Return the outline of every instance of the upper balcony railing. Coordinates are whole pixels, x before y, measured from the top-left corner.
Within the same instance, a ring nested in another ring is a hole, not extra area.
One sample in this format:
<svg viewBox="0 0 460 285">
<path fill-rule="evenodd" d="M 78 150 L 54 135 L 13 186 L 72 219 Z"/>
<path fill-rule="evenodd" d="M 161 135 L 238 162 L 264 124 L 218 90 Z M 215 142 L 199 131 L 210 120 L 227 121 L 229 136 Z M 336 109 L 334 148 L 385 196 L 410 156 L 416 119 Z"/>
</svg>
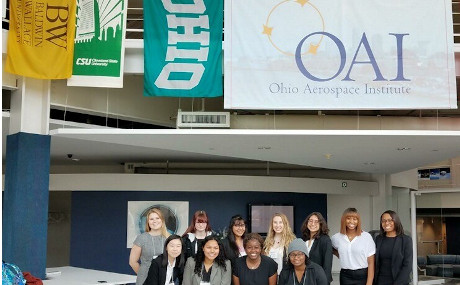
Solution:
<svg viewBox="0 0 460 285">
<path fill-rule="evenodd" d="M 133 40 L 143 40 L 143 7 L 128 7 L 127 12 L 127 20 L 126 39 Z M 460 50 L 460 0 L 452 0 L 453 24 L 454 43 L 456 47 Z M 8 3 L 7 6 L 4 10 L 2 17 L 2 29 L 9 30 L 9 14 Z M 139 3 L 139 1 L 135 1 L 132 3 Z"/>
</svg>

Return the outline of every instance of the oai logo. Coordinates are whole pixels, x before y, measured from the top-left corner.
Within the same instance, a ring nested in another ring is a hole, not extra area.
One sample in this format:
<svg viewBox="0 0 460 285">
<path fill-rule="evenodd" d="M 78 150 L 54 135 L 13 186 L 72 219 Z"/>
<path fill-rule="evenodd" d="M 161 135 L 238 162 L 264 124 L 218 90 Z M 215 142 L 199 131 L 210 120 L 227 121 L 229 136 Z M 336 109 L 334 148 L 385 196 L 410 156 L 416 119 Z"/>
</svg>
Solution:
<svg viewBox="0 0 460 285">
<path fill-rule="evenodd" d="M 272 7 L 263 26 L 262 34 L 267 35 L 270 44 L 277 50 L 283 54 L 289 56 L 294 56 L 297 47 L 301 39 L 311 32 L 325 31 L 325 25 L 323 17 L 319 9 L 308 0 L 285 0 Z M 310 53 L 315 54 L 324 36 L 321 35 L 310 42 L 306 47 L 302 54 Z"/>
</svg>

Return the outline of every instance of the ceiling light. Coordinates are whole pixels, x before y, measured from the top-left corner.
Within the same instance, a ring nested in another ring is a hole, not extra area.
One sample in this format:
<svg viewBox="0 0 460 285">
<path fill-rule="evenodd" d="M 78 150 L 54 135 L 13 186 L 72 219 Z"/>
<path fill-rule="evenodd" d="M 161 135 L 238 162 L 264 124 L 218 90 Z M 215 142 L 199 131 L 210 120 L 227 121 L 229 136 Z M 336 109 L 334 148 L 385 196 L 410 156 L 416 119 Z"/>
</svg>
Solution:
<svg viewBox="0 0 460 285">
<path fill-rule="evenodd" d="M 399 151 L 407 151 L 411 149 L 410 147 L 400 147 L 396 149 Z"/>
</svg>

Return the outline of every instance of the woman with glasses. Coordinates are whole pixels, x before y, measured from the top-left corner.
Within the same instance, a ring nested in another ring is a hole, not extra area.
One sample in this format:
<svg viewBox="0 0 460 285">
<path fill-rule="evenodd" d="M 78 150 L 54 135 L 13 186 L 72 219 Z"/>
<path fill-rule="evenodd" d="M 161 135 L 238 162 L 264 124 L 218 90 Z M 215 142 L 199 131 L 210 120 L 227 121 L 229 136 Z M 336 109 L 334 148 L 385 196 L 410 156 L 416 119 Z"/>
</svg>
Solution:
<svg viewBox="0 0 460 285">
<path fill-rule="evenodd" d="M 228 229 L 227 236 L 222 241 L 226 258 L 230 260 L 233 268 L 234 263 L 237 258 L 241 256 L 245 256 L 246 254 L 243 244 L 243 240 L 245 236 L 246 230 L 246 226 L 245 221 L 242 216 L 238 214 L 232 217 Z"/>
<path fill-rule="evenodd" d="M 309 260 L 321 266 L 325 272 L 328 282 L 332 282 L 332 255 L 333 257 L 332 248 L 332 243 L 330 238 L 328 234 L 329 230 L 326 222 L 320 212 L 314 212 L 309 214 L 301 226 L 302 238 L 305 242 L 307 249 L 307 253 Z"/>
<path fill-rule="evenodd" d="M 195 257 L 198 249 L 201 243 L 205 237 L 211 235 L 212 233 L 211 227 L 209 223 L 209 219 L 205 211 L 200 210 L 195 212 L 192 218 L 190 225 L 182 236 L 184 242 L 185 248 L 185 253 L 186 259 L 189 257 Z"/>
<path fill-rule="evenodd" d="M 341 225 L 340 232 L 331 237 L 334 254 L 339 258 L 341 266 L 340 277 L 340 285 L 372 285 L 374 276 L 374 270 L 375 266 L 374 262 L 375 244 L 370 234 L 362 230 L 361 225 L 361 218 L 356 208 L 349 208 L 344 211 L 341 220 Z"/>
<path fill-rule="evenodd" d="M 310 261 L 306 244 L 302 239 L 298 238 L 291 242 L 288 248 L 288 260 L 287 267 L 283 269 L 279 277 L 278 285 L 300 285 L 304 284 L 313 285 L 328 285 L 329 283 L 325 273 L 321 266 Z"/>
<path fill-rule="evenodd" d="M 381 216 L 380 234 L 376 238 L 376 257 L 375 259 L 376 267 L 374 282 L 375 285 L 407 285 L 410 281 L 410 274 L 412 270 L 413 255 L 412 246 L 412 238 L 404 234 L 403 226 L 397 213 L 391 210 L 386 210 Z"/>
<path fill-rule="evenodd" d="M 272 258 L 278 265 L 278 274 L 280 273 L 283 267 L 287 262 L 287 250 L 290 243 L 295 237 L 290 226 L 287 218 L 285 214 L 279 213 L 275 213 L 271 221 L 266 239 L 265 238 L 264 246 L 263 250 L 264 254 Z"/>
<path fill-rule="evenodd" d="M 237 258 L 234 263 L 232 280 L 234 285 L 276 285 L 277 281 L 277 271 L 278 265 L 273 259 L 265 255 L 261 255 L 264 241 L 260 235 L 256 233 L 248 233 L 245 237 L 243 243 L 247 255 Z"/>
</svg>

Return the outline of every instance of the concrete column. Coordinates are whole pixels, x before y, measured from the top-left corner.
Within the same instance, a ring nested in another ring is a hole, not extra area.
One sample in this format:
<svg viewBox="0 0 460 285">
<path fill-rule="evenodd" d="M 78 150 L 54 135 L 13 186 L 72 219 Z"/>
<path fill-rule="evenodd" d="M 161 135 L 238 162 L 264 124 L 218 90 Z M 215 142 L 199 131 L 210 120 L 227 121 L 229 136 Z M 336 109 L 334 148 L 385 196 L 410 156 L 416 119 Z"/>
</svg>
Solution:
<svg viewBox="0 0 460 285">
<path fill-rule="evenodd" d="M 28 271 L 33 275 L 43 279 L 46 277 L 46 256 L 49 188 L 50 150 L 49 121 L 50 81 L 28 78 L 21 78 L 18 82 L 18 89 L 12 92 L 11 99 L 10 127 L 6 145 L 5 182 L 3 206 L 3 238 L 2 242 L 3 260 L 18 265 L 22 271 Z"/>
</svg>

